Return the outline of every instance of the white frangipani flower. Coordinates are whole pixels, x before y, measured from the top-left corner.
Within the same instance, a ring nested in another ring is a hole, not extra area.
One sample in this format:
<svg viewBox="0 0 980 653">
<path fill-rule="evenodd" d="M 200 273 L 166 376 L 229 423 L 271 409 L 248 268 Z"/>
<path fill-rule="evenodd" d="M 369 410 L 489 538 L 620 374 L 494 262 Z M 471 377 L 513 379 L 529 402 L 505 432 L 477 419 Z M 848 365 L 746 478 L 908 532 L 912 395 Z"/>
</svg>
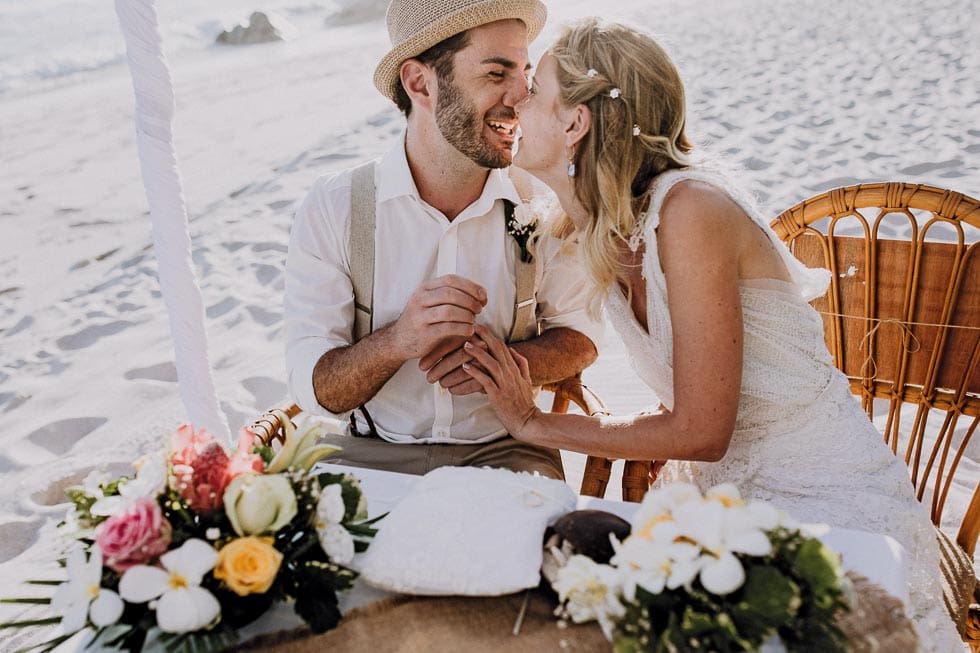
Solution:
<svg viewBox="0 0 980 653">
<path fill-rule="evenodd" d="M 314 525 L 322 548 L 330 560 L 338 564 L 347 564 L 352 561 L 355 552 L 354 541 L 350 533 L 341 523 L 346 513 L 346 509 L 342 496 L 342 488 L 340 484 L 331 484 L 322 490 L 317 505 L 315 521 Z"/>
<path fill-rule="evenodd" d="M 64 633 L 74 633 L 84 627 L 89 619 L 97 628 L 115 624 L 122 614 L 125 605 L 117 593 L 100 586 L 102 575 L 102 552 L 98 545 L 94 545 L 87 561 L 83 550 L 79 548 L 72 550 L 67 559 L 67 571 L 70 579 L 58 587 L 51 600 L 51 606 L 54 611 L 62 616 L 61 626 Z"/>
<path fill-rule="evenodd" d="M 201 539 L 189 539 L 180 548 L 169 551 L 159 558 L 164 569 L 142 565 L 135 566 L 127 570 L 121 578 L 119 587 L 121 598 L 134 603 L 144 603 L 158 598 L 156 609 L 157 624 L 162 631 L 170 633 L 181 633 L 199 630 L 214 621 L 220 615 L 220 605 L 215 597 L 200 585 L 204 575 L 214 567 L 218 554 L 210 544 Z"/>
<path fill-rule="evenodd" d="M 700 570 L 700 549 L 692 544 L 681 541 L 676 541 L 671 537 L 659 537 L 655 534 L 649 539 L 642 536 L 630 536 L 621 544 L 614 540 L 613 545 L 616 552 L 610 562 L 623 571 L 622 590 L 624 598 L 628 601 L 634 601 L 637 585 L 654 594 L 660 594 L 665 588 L 672 589 L 688 584 L 695 578 Z"/>
<path fill-rule="evenodd" d="M 583 623 L 594 619 L 598 621 L 606 637 L 611 639 L 614 621 L 625 614 L 625 608 L 620 600 L 620 588 L 618 572 L 611 566 L 598 564 L 586 556 L 573 554 L 565 566 L 558 570 L 557 578 L 553 584 L 553 589 L 557 592 L 567 614 L 575 623 Z"/>
<path fill-rule="evenodd" d="M 166 457 L 163 452 L 157 452 L 146 456 L 138 463 L 139 467 L 135 478 L 122 482 L 118 486 L 119 495 L 101 496 L 91 507 L 90 511 L 92 515 L 101 516 L 109 516 L 124 509 L 139 498 L 156 496 L 163 490 L 167 477 Z"/>
<path fill-rule="evenodd" d="M 634 514 L 631 520 L 631 531 L 635 533 L 649 527 L 651 521 L 660 521 L 669 515 L 674 506 L 689 501 L 702 499 L 698 487 L 690 483 L 676 482 L 657 489 L 651 489 L 644 498 L 640 506 Z"/>
</svg>

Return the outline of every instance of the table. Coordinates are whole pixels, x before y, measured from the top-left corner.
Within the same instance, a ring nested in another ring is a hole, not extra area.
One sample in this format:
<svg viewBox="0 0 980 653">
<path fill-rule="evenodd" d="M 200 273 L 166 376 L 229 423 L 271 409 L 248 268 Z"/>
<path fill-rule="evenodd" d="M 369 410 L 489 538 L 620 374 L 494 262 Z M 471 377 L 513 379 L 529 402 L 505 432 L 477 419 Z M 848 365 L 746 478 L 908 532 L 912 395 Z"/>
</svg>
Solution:
<svg viewBox="0 0 980 653">
<path fill-rule="evenodd" d="M 899 543 L 889 536 L 851 529 L 838 528 L 824 524 L 804 524 L 801 528 L 808 534 L 821 540 L 842 556 L 843 570 L 859 573 L 907 605 L 909 600 L 906 582 L 906 553 Z M 333 464 L 320 463 L 314 471 L 328 471 L 332 473 L 350 473 L 359 480 L 368 502 L 369 517 L 373 518 L 389 511 L 419 482 L 420 476 Z M 288 629 L 304 625 L 288 604 L 277 604 L 260 619 L 242 630 L 242 641 L 271 631 Z M 389 592 L 371 587 L 363 582 L 356 582 L 351 590 L 339 595 L 341 610 L 345 612 L 393 596 Z M 577 505 L 578 509 L 592 509 L 608 511 L 629 520 L 639 504 L 580 496 Z M 357 555 L 351 568 L 357 568 Z"/>
</svg>

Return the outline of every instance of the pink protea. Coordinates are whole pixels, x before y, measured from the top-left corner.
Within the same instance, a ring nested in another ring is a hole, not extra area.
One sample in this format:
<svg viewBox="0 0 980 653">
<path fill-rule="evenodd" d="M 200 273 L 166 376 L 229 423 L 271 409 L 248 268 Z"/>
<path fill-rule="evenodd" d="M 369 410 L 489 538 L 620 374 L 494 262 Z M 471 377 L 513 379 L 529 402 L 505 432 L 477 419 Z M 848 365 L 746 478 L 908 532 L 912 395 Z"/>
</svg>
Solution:
<svg viewBox="0 0 980 653">
<path fill-rule="evenodd" d="M 203 428 L 195 432 L 191 425 L 185 423 L 174 434 L 172 440 L 172 461 L 175 466 L 184 465 L 191 465 L 196 458 L 209 446 L 215 442 L 215 437 Z"/>
<path fill-rule="evenodd" d="M 145 564 L 166 551 L 171 541 L 172 529 L 171 525 L 163 515 L 155 500 L 147 497 L 143 497 L 135 500 L 123 511 L 110 517 L 98 526 L 95 533 L 95 541 L 101 549 L 104 557 L 104 564 L 118 573 L 123 573 L 126 569 L 139 564 Z"/>
<path fill-rule="evenodd" d="M 239 438 L 236 452 L 232 456 L 228 468 L 229 481 L 243 473 L 252 472 L 262 473 L 265 469 L 265 464 L 262 458 L 258 454 L 252 453 L 254 447 L 255 435 L 250 429 L 242 427 L 239 432 Z"/>
<path fill-rule="evenodd" d="M 188 503 L 191 509 L 197 512 L 207 512 L 222 507 L 223 493 L 231 478 L 229 474 L 229 456 L 218 442 L 212 442 L 187 465 L 174 466 L 178 492 Z"/>
</svg>

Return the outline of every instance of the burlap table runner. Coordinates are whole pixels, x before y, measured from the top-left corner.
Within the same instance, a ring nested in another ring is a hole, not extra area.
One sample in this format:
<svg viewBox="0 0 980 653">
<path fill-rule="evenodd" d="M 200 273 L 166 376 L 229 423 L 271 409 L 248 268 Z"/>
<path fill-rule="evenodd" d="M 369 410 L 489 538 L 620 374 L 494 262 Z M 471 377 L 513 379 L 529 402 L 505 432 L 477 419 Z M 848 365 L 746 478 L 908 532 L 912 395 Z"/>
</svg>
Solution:
<svg viewBox="0 0 980 653">
<path fill-rule="evenodd" d="M 595 624 L 560 626 L 553 615 L 555 604 L 543 590 L 529 592 L 528 604 L 519 635 L 515 636 L 512 631 L 525 599 L 524 593 L 500 597 L 471 598 L 457 597 L 440 598 L 401 596 L 384 600 L 350 611 L 336 629 L 321 635 L 313 635 L 305 628 L 260 636 L 233 650 L 275 653 L 320 653 L 324 651 L 342 651 L 356 653 L 497 653 L 501 652 L 534 653 L 546 651 L 610 651 L 612 647 Z M 849 573 L 857 595 L 857 607 L 838 619 L 855 653 L 882 651 L 897 653 L 917 650 L 917 638 L 911 623 L 904 615 L 901 602 L 865 578 Z"/>
</svg>

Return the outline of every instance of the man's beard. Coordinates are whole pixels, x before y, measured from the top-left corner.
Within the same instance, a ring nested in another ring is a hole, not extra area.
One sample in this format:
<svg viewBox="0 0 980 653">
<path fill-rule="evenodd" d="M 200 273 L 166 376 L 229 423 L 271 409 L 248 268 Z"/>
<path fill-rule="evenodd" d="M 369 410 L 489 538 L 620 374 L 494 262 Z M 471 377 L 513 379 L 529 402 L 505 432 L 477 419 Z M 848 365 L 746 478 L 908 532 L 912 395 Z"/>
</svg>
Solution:
<svg viewBox="0 0 980 653">
<path fill-rule="evenodd" d="M 437 125 L 444 138 L 459 151 L 480 166 L 489 169 L 505 168 L 511 165 L 511 157 L 486 140 L 483 134 L 483 122 L 474 107 L 468 103 L 460 90 L 450 78 L 440 79 L 438 96 L 435 115 Z"/>
</svg>

